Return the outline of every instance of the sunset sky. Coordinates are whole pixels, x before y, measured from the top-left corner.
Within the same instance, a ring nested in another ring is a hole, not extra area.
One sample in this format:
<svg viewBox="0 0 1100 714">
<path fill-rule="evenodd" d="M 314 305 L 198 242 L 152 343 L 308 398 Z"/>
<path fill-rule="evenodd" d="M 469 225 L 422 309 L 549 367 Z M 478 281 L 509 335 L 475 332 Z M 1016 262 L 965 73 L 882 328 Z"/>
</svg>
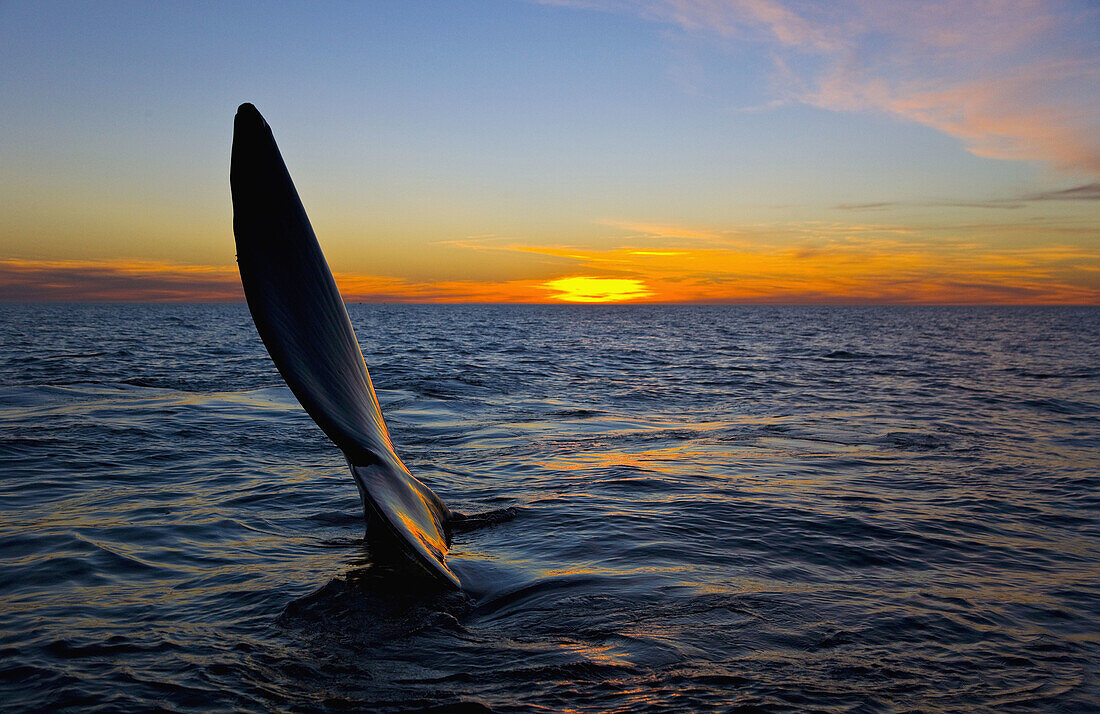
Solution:
<svg viewBox="0 0 1100 714">
<path fill-rule="evenodd" d="M 0 3 L 0 300 L 243 300 L 235 267 L 228 176 L 233 116 L 239 103 L 252 101 L 269 121 L 343 293 L 353 301 L 829 303 L 1100 303 L 1100 7 L 1095 2 L 858 0 L 830 3 L 781 0 L 587 0 L 434 2 L 399 1 L 358 3 Z"/>
</svg>

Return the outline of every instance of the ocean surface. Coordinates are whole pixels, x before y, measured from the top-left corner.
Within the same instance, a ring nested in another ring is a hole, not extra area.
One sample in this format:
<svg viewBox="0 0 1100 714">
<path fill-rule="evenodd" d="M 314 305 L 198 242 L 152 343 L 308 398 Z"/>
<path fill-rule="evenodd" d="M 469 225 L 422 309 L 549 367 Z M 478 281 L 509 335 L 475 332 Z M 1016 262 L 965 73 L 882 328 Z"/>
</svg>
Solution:
<svg viewBox="0 0 1100 714">
<path fill-rule="evenodd" d="M 362 505 L 340 453 L 304 413 L 270 362 L 244 305 L 0 305 L 0 700 L 5 711 L 231 710 L 534 711 L 1096 711 L 1100 703 L 1100 308 L 493 306 L 350 305 L 349 310 L 399 454 L 452 508 L 467 513 L 516 506 L 514 521 L 455 536 L 449 561 L 466 586 L 464 593 L 434 593 L 399 569 L 374 563 L 363 539 Z"/>
</svg>

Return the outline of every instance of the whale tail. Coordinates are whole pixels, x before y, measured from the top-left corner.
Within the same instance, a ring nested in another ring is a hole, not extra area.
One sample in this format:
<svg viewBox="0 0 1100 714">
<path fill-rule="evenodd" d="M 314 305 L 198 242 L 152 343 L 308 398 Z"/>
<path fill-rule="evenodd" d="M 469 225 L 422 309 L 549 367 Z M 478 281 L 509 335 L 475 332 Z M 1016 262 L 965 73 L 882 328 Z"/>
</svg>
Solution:
<svg viewBox="0 0 1100 714">
<path fill-rule="evenodd" d="M 258 331 L 274 363 L 305 410 L 344 453 L 360 493 L 372 535 L 388 539 L 436 580 L 457 588 L 461 583 L 446 563 L 451 512 L 429 488 L 412 476 L 393 449 L 364 360 L 343 302 L 268 124 L 252 104 L 241 104 L 235 118 L 230 175 L 237 260 L 247 302 Z"/>
</svg>

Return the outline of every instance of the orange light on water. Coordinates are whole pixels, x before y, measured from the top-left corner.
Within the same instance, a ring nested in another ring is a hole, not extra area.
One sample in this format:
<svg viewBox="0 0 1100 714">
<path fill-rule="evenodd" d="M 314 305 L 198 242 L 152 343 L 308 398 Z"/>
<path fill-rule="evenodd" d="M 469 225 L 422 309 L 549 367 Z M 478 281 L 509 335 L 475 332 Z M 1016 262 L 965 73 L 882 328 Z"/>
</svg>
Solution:
<svg viewBox="0 0 1100 714">
<path fill-rule="evenodd" d="M 634 279 L 609 278 L 585 276 L 578 276 L 550 281 L 542 284 L 543 288 L 558 292 L 551 298 L 571 302 L 598 303 L 623 301 L 646 297 L 653 295 L 642 280 Z"/>
</svg>

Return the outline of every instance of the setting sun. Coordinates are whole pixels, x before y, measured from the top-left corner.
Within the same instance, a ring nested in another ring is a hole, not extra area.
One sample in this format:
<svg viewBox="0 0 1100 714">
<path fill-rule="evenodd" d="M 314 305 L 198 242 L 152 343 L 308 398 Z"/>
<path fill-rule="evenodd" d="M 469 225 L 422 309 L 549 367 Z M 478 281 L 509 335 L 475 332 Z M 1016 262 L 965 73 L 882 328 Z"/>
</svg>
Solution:
<svg viewBox="0 0 1100 714">
<path fill-rule="evenodd" d="M 544 288 L 559 292 L 552 298 L 570 302 L 617 302 L 646 297 L 653 295 L 641 280 L 580 276 L 549 281 L 543 284 Z"/>
</svg>

